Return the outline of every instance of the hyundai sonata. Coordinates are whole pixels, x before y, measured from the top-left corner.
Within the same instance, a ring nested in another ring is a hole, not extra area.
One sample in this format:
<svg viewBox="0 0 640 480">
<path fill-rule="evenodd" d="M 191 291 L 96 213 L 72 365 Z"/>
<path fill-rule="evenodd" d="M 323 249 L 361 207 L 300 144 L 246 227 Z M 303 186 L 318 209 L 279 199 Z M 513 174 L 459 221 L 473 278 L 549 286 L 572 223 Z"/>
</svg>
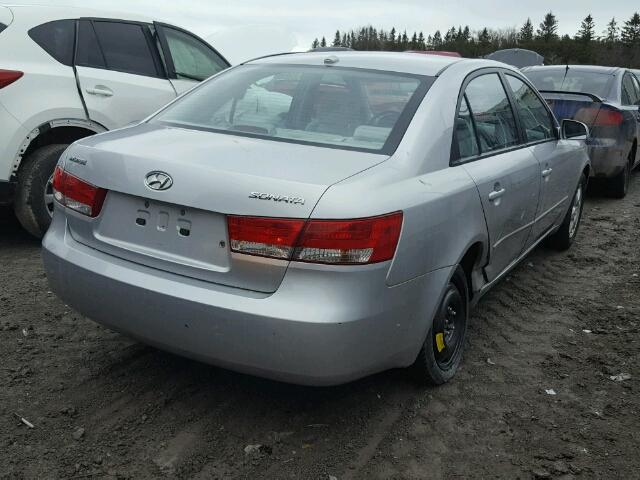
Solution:
<svg viewBox="0 0 640 480">
<path fill-rule="evenodd" d="M 590 164 L 585 149 L 586 126 L 570 119 L 560 126 L 539 94 L 518 71 L 498 62 L 398 53 L 322 52 L 273 56 L 250 61 L 211 78 L 138 125 L 77 141 L 64 153 L 53 176 L 56 204 L 52 226 L 43 241 L 45 268 L 53 289 L 63 300 L 93 320 L 151 345 L 230 369 L 290 382 L 319 385 L 338 384 L 393 367 L 411 367 L 419 378 L 437 384 L 450 380 L 460 363 L 470 307 L 543 239 L 562 250 L 569 247 L 577 234 Z"/>
</svg>

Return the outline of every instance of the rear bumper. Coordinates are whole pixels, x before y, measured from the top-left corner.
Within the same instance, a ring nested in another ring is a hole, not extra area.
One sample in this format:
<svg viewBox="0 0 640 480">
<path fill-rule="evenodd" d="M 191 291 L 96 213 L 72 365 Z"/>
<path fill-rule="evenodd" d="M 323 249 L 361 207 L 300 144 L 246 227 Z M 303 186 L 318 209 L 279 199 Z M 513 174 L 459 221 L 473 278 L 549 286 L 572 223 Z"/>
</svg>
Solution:
<svg viewBox="0 0 640 480">
<path fill-rule="evenodd" d="M 610 178 L 614 177 L 622 171 L 626 164 L 627 160 L 627 153 L 624 148 L 624 144 L 616 143 L 612 139 L 613 144 L 591 145 L 587 148 L 592 165 L 590 177 Z"/>
<path fill-rule="evenodd" d="M 429 327 L 443 288 L 452 272 L 450 268 L 442 269 L 392 288 L 384 285 L 388 264 L 339 270 L 335 267 L 301 266 L 290 267 L 279 289 L 270 295 L 216 285 L 156 270 L 113 257 L 77 243 L 68 233 L 64 216 L 58 211 L 43 243 L 43 259 L 51 287 L 65 302 L 96 322 L 162 349 L 226 368 L 288 382 L 312 385 L 328 385 L 344 383 L 385 369 L 407 366 L 413 362 Z"/>
</svg>

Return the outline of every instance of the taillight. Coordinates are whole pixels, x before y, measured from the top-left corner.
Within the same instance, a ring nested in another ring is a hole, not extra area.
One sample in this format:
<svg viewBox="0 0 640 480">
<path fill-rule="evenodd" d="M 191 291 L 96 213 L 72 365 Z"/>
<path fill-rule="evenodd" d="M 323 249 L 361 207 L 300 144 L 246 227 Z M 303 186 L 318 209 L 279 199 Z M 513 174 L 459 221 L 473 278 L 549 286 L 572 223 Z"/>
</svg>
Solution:
<svg viewBox="0 0 640 480">
<path fill-rule="evenodd" d="M 91 217 L 97 217 L 101 211 L 103 203 L 107 193 L 106 189 L 100 188 L 92 185 L 65 171 L 58 165 L 54 171 L 53 182 L 54 198 L 61 204 L 75 211 Z"/>
<path fill-rule="evenodd" d="M 14 82 L 23 76 L 23 72 L 19 71 L 5 70 L 0 69 L 0 89 L 5 87 Z"/>
<path fill-rule="evenodd" d="M 330 264 L 369 264 L 390 260 L 394 256 L 400 233 L 403 216 L 401 212 L 371 218 L 344 220 L 314 220 L 274 219 L 258 217 L 238 217 L 230 216 L 228 219 L 231 250 L 235 252 L 304 262 Z"/>
<path fill-rule="evenodd" d="M 601 108 L 594 122 L 593 126 L 618 126 L 622 124 L 624 120 L 623 114 L 617 110 L 606 108 Z"/>
<path fill-rule="evenodd" d="M 582 108 L 575 114 L 574 119 L 593 127 L 600 126 L 618 126 L 622 124 L 624 119 L 623 114 L 618 110 L 606 107 L 594 107 Z"/>
</svg>

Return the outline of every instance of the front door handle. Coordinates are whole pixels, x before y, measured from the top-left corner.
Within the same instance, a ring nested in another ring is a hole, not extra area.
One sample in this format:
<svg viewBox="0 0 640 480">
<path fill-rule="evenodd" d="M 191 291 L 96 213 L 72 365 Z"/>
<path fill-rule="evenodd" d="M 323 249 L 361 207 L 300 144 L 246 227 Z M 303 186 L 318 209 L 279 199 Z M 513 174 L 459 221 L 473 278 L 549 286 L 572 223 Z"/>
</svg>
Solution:
<svg viewBox="0 0 640 480">
<path fill-rule="evenodd" d="M 488 197 L 490 201 L 493 201 L 503 196 L 507 189 L 503 188 L 498 189 L 500 190 L 494 190 L 489 193 Z"/>
<path fill-rule="evenodd" d="M 100 96 L 109 97 L 113 96 L 113 91 L 110 89 L 106 87 L 99 85 L 98 85 L 93 88 L 87 88 L 86 91 L 87 93 Z"/>
<path fill-rule="evenodd" d="M 543 178 L 545 178 L 551 175 L 553 169 L 551 168 L 547 168 L 543 170 L 542 171 L 541 173 Z"/>
</svg>

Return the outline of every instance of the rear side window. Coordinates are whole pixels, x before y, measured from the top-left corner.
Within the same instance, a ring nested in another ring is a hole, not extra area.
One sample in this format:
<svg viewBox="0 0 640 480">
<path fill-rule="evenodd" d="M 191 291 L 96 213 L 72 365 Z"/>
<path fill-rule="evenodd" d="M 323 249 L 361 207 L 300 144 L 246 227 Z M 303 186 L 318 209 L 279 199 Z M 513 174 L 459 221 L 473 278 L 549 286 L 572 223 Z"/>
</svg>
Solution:
<svg viewBox="0 0 640 480">
<path fill-rule="evenodd" d="M 196 80 L 203 80 L 227 68 L 227 63 L 208 46 L 192 36 L 181 31 L 172 28 L 164 27 L 163 29 L 174 65 L 176 76 Z"/>
<path fill-rule="evenodd" d="M 106 64 L 94 30 L 92 22 L 85 20 L 79 21 L 78 44 L 76 55 L 76 65 L 97 68 L 106 69 Z"/>
<path fill-rule="evenodd" d="M 99 45 L 103 54 L 107 69 L 146 76 L 160 76 L 157 65 L 154 59 L 149 40 L 145 32 L 145 27 L 139 24 L 103 21 L 94 21 L 93 24 Z"/>
<path fill-rule="evenodd" d="M 71 66 L 73 62 L 73 56 L 75 36 L 75 20 L 56 20 L 35 27 L 29 30 L 28 35 L 34 41 L 44 50 L 56 60 L 64 65 Z"/>
<path fill-rule="evenodd" d="M 625 105 L 633 105 L 637 104 L 640 100 L 640 92 L 638 92 L 636 84 L 631 74 L 626 73 L 623 77 L 622 86 L 622 103 Z"/>
<path fill-rule="evenodd" d="M 475 78 L 468 84 L 465 92 L 468 101 L 482 153 L 503 149 L 518 144 L 518 136 L 513 112 L 505 90 L 497 73 L 481 75 Z"/>
<path fill-rule="evenodd" d="M 476 134 L 466 96 L 465 95 L 462 99 L 457 117 L 456 116 L 455 134 L 458 150 L 458 156 L 459 160 L 464 160 L 470 157 L 477 155 L 479 152 Z"/>
<path fill-rule="evenodd" d="M 519 114 L 521 122 L 526 134 L 526 138 L 528 142 L 534 142 L 548 139 L 555 138 L 553 122 L 545 105 L 530 87 L 519 79 L 511 75 L 506 75 L 507 80 L 511 89 L 512 89 L 515 102 L 515 107 Z"/>
</svg>

